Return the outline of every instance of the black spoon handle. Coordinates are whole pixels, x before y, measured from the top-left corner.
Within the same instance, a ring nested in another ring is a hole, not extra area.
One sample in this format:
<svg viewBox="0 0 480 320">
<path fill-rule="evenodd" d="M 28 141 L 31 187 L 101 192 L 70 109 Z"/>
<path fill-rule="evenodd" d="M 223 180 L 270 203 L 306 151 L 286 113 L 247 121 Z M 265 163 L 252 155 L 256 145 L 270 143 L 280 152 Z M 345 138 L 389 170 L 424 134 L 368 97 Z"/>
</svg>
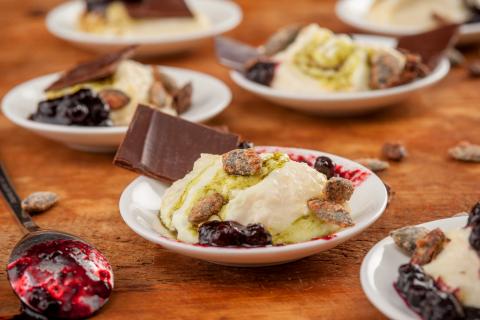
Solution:
<svg viewBox="0 0 480 320">
<path fill-rule="evenodd" d="M 2 164 L 0 162 L 0 191 L 11 210 L 17 220 L 22 226 L 24 230 L 22 230 L 26 233 L 34 231 L 39 230 L 39 228 L 33 221 L 30 215 L 23 210 L 21 206 L 21 201 L 12 184 Z"/>
</svg>

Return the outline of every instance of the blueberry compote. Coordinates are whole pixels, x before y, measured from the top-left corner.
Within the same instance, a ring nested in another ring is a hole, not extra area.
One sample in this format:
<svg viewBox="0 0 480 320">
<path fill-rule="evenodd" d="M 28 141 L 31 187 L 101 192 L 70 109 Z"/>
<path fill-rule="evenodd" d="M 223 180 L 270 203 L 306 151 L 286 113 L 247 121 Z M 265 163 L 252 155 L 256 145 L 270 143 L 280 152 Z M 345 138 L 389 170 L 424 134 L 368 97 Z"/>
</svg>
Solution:
<svg viewBox="0 0 480 320">
<path fill-rule="evenodd" d="M 264 246 L 272 244 L 272 238 L 269 232 L 260 224 L 250 224 L 245 226 L 233 221 L 210 221 L 201 225 L 199 229 L 199 244 L 203 245 L 218 246 L 222 247 L 229 246 L 237 246 L 251 247 Z"/>
<path fill-rule="evenodd" d="M 433 320 L 448 320 L 465 319 L 469 320 L 480 319 L 480 309 L 467 307 L 463 307 L 453 292 L 447 288 L 443 288 L 440 282 L 436 282 L 433 278 L 426 274 L 420 266 L 412 264 L 405 264 L 399 267 L 399 274 L 397 282 L 393 285 L 411 309 L 424 319 Z"/>
<path fill-rule="evenodd" d="M 250 80 L 264 85 L 269 86 L 273 80 L 275 73 L 276 63 L 265 59 L 261 59 L 252 64 L 246 68 L 245 74 L 246 78 Z"/>
<path fill-rule="evenodd" d="M 30 119 L 34 121 L 53 124 L 66 125 L 89 126 L 111 126 L 112 123 L 109 117 L 110 113 L 110 107 L 95 93 L 89 89 L 80 89 L 74 93 L 57 98 L 41 101 L 38 105 L 37 111 L 30 116 Z"/>
<path fill-rule="evenodd" d="M 111 267 L 106 258 L 97 250 L 81 241 L 66 239 L 44 241 L 34 245 L 21 257 L 9 264 L 7 268 L 8 276 L 13 289 L 25 305 L 33 311 L 51 319 L 78 319 L 87 317 L 107 302 L 113 287 L 113 275 Z"/>
</svg>

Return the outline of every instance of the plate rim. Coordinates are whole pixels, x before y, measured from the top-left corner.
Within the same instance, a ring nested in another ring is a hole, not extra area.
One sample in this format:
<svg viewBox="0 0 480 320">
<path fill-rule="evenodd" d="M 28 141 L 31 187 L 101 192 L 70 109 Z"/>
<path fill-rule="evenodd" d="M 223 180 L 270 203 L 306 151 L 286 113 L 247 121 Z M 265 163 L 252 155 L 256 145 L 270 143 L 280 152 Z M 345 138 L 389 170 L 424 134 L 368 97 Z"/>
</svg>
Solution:
<svg viewBox="0 0 480 320">
<path fill-rule="evenodd" d="M 4 96 L 0 102 L 2 112 L 7 119 L 18 126 L 26 129 L 52 133 L 57 133 L 83 135 L 106 135 L 123 134 L 127 132 L 129 126 L 99 127 L 68 126 L 36 122 L 19 116 L 16 112 L 12 111 L 16 94 L 33 83 L 51 77 L 58 77 L 63 71 L 61 72 L 55 72 L 39 76 L 20 83 L 11 88 Z M 221 80 L 209 74 L 185 68 L 173 67 L 162 65 L 153 65 L 156 67 L 171 73 L 188 73 L 200 78 L 207 79 L 218 89 L 222 88 L 222 99 L 216 104 L 215 108 L 211 108 L 208 113 L 191 121 L 193 122 L 203 122 L 208 120 L 219 114 L 230 105 L 232 98 L 232 93 L 229 87 Z"/>
<path fill-rule="evenodd" d="M 49 11 L 45 19 L 45 24 L 49 32 L 59 38 L 71 42 L 84 43 L 102 45 L 127 45 L 131 44 L 150 45 L 164 45 L 194 41 L 212 37 L 216 35 L 224 33 L 233 29 L 239 25 L 243 19 L 243 13 L 241 7 L 231 0 L 189 0 L 202 6 L 202 2 L 208 2 L 213 5 L 221 5 L 229 8 L 227 9 L 232 11 L 232 16 L 227 20 L 215 27 L 213 26 L 206 30 L 167 36 L 163 35 L 139 36 L 129 37 L 113 36 L 105 37 L 81 31 L 70 29 L 66 30 L 58 28 L 56 17 L 64 11 L 73 7 L 82 5 L 83 0 L 72 0 L 58 5 Z"/>
<path fill-rule="evenodd" d="M 388 201 L 388 192 L 382 180 L 374 173 L 367 168 L 347 158 L 326 152 L 315 150 L 302 148 L 270 146 L 257 146 L 257 148 L 278 148 L 280 151 L 285 150 L 298 151 L 306 153 L 311 152 L 315 154 L 319 153 L 323 155 L 339 158 L 348 163 L 352 163 L 356 166 L 369 173 L 369 178 L 373 178 L 378 183 L 382 186 L 381 203 L 379 210 L 373 214 L 369 219 L 361 224 L 356 224 L 354 227 L 343 230 L 335 234 L 333 238 L 328 240 L 324 239 L 316 239 L 298 243 L 281 246 L 277 246 L 250 248 L 232 248 L 205 246 L 201 246 L 180 242 L 174 239 L 169 239 L 160 235 L 153 237 L 131 225 L 127 219 L 128 213 L 123 209 L 129 195 L 140 179 L 153 179 L 139 175 L 133 180 L 123 189 L 118 203 L 120 215 L 128 227 L 138 235 L 149 241 L 160 245 L 170 250 L 174 246 L 176 252 L 190 251 L 191 252 L 218 255 L 243 257 L 248 256 L 256 256 L 268 254 L 290 253 L 299 250 L 304 250 L 313 249 L 324 243 L 333 243 L 334 247 L 348 240 L 369 228 L 374 223 L 383 215 L 387 207 Z"/>
<path fill-rule="evenodd" d="M 378 242 L 372 247 L 370 249 L 364 257 L 361 264 L 360 271 L 360 281 L 363 292 L 372 305 L 384 315 L 392 319 L 401 320 L 408 320 L 412 319 L 410 315 L 398 311 L 398 309 L 392 307 L 389 299 L 386 299 L 379 301 L 377 297 L 376 291 L 373 287 L 368 278 L 369 267 L 371 263 L 372 258 L 378 251 L 383 249 L 388 244 L 393 244 L 393 240 L 389 235 Z M 462 222 L 462 226 L 466 224 L 467 216 L 454 216 L 430 221 L 415 225 L 420 226 L 433 228 L 438 226 L 442 222 L 448 222 L 450 221 L 455 224 Z M 399 270 L 393 270 L 396 274 Z M 382 304 L 382 302 L 387 302 L 388 304 Z M 402 299 L 399 295 L 397 299 Z"/>
</svg>

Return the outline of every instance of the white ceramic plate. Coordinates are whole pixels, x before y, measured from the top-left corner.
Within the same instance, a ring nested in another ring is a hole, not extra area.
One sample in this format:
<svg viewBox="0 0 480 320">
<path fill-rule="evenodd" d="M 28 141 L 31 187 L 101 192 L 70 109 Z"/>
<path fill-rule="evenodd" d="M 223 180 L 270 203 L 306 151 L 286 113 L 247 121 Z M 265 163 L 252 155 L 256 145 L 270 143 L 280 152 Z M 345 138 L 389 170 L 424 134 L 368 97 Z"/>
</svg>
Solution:
<svg viewBox="0 0 480 320">
<path fill-rule="evenodd" d="M 358 92 L 313 93 L 312 94 L 291 92 L 276 89 L 256 83 L 248 79 L 241 73 L 237 71 L 231 71 L 230 76 L 237 85 L 250 92 L 274 103 L 293 109 L 304 111 L 315 114 L 328 115 L 355 115 L 390 106 L 402 101 L 415 92 L 422 90 L 435 84 L 447 75 L 450 68 L 449 63 L 447 59 L 443 59 L 433 72 L 426 77 L 415 81 L 411 83 L 387 89 Z M 377 45 L 392 46 L 396 46 L 396 39 L 387 37 L 362 35 L 354 35 L 355 39 L 360 42 Z"/>
<path fill-rule="evenodd" d="M 372 22 L 365 18 L 371 5 L 374 0 L 338 0 L 336 6 L 336 14 L 343 22 L 360 30 L 371 33 L 381 34 L 395 36 L 409 35 L 424 31 L 414 27 L 405 27 L 381 25 Z M 480 23 L 463 24 L 460 29 L 460 34 L 459 43 L 471 43 L 480 41 Z"/>
<path fill-rule="evenodd" d="M 119 145 L 127 131 L 128 126 L 108 127 L 92 127 L 68 126 L 40 123 L 28 120 L 28 116 L 36 110 L 38 102 L 45 99 L 43 90 L 58 77 L 59 72 L 34 79 L 18 85 L 5 95 L 2 101 L 2 111 L 7 118 L 17 125 L 45 137 L 65 144 L 72 148 L 94 152 L 105 152 L 114 151 Z M 220 80 L 205 74 L 185 69 L 166 67 L 161 67 L 161 70 L 172 76 L 179 83 L 185 83 L 192 80 L 193 90 L 192 107 L 180 117 L 193 122 L 201 122 L 210 119 L 225 109 L 231 101 L 231 93 L 229 88 Z"/>
<path fill-rule="evenodd" d="M 138 49 L 137 54 L 142 55 L 149 55 L 166 54 L 181 51 L 195 47 L 203 40 L 228 31 L 236 27 L 242 21 L 242 11 L 238 5 L 228 0 L 187 0 L 188 5 L 194 11 L 201 13 L 207 17 L 211 23 L 211 27 L 201 30 L 179 34 L 138 35 L 126 36 L 108 36 L 92 34 L 78 30 L 76 27 L 79 15 L 83 12 L 84 4 L 82 0 L 69 1 L 57 7 L 50 12 L 46 19 L 46 24 L 48 29 L 52 34 L 77 46 L 82 47 L 97 52 L 110 52 L 130 44 L 139 44 L 140 48 Z"/>
<path fill-rule="evenodd" d="M 383 183 L 377 176 L 364 167 L 350 160 L 338 156 L 316 151 L 302 149 L 270 147 L 259 147 L 266 151 L 274 149 L 279 151 L 290 152 L 306 156 L 316 157 L 320 155 L 330 156 L 334 162 L 348 169 L 359 169 L 369 174 L 366 180 L 356 188 L 350 203 L 355 226 L 339 232 L 333 237 L 327 240 L 323 239 L 313 240 L 301 243 L 282 246 L 273 246 L 257 248 L 224 248 L 200 246 L 184 243 L 162 236 L 159 230 L 158 214 L 162 196 L 170 185 L 144 177 L 137 177 L 122 193 L 119 204 L 120 212 L 123 219 L 132 230 L 144 238 L 174 252 L 199 259 L 225 265 L 246 266 L 260 266 L 280 264 L 303 258 L 332 248 L 347 240 L 363 231 L 378 219 L 385 209 L 387 202 L 387 192 Z"/>
<path fill-rule="evenodd" d="M 375 245 L 368 253 L 364 259 L 361 268 L 360 274 L 362 287 L 368 298 L 374 306 L 390 319 L 403 320 L 419 319 L 418 315 L 409 309 L 405 303 L 395 290 L 392 284 L 397 280 L 399 266 L 409 261 L 409 257 L 400 251 L 394 243 L 392 237 L 387 237 Z M 444 231 L 462 227 L 466 225 L 467 219 L 466 215 L 424 223 L 420 225 L 430 229 L 440 228 Z"/>
</svg>

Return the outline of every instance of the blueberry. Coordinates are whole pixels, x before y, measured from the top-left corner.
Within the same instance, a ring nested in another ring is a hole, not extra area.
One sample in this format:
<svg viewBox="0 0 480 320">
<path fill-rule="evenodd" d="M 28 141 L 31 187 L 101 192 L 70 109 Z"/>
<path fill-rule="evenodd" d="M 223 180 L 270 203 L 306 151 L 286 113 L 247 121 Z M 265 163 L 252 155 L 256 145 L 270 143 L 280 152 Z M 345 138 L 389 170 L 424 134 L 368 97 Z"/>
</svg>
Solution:
<svg viewBox="0 0 480 320">
<path fill-rule="evenodd" d="M 249 141 L 243 140 L 245 141 L 241 141 L 238 145 L 238 148 L 241 149 L 247 149 L 254 148 L 254 143 Z"/>
<path fill-rule="evenodd" d="M 323 173 L 327 178 L 328 179 L 332 178 L 335 174 L 335 165 L 332 160 L 328 157 L 324 156 L 321 156 L 317 157 L 314 164 L 314 168 L 321 173 Z"/>
<path fill-rule="evenodd" d="M 273 80 L 275 72 L 276 63 L 263 59 L 259 59 L 261 60 L 256 61 L 246 68 L 245 74 L 246 78 L 250 80 L 264 85 L 269 86 Z"/>
<path fill-rule="evenodd" d="M 88 116 L 89 115 L 89 111 L 88 107 L 82 104 L 78 104 L 73 106 L 68 109 L 66 115 L 72 122 L 72 123 L 79 124 L 83 123 Z"/>
<path fill-rule="evenodd" d="M 271 244 L 272 244 L 272 238 L 270 234 L 265 229 L 261 224 L 249 224 L 246 228 L 246 244 L 250 245 L 251 246 L 265 246 Z"/>
</svg>

